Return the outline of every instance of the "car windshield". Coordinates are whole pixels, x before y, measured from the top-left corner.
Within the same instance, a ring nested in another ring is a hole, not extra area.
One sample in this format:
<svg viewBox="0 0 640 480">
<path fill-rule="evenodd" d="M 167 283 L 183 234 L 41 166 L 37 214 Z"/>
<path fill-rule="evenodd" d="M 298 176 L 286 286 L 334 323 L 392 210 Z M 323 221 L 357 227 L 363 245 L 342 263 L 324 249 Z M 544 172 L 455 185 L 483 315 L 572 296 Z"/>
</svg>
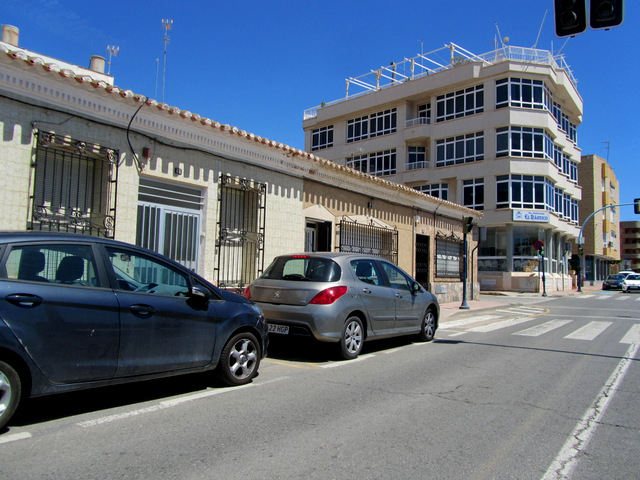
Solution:
<svg viewBox="0 0 640 480">
<path fill-rule="evenodd" d="M 627 275 L 627 280 L 640 280 L 640 275 L 636 275 L 632 274 L 628 276 Z"/>
<path fill-rule="evenodd" d="M 610 275 L 608 278 L 608 280 L 616 280 L 624 278 L 624 276 L 622 275 L 616 274 L 618 275 Z"/>
<path fill-rule="evenodd" d="M 311 257 L 302 255 L 300 256 L 282 257 L 276 258 L 260 278 L 269 279 L 299 281 L 326 282 L 334 282 L 340 279 L 341 275 L 341 269 L 335 262 L 329 259 Z"/>
</svg>

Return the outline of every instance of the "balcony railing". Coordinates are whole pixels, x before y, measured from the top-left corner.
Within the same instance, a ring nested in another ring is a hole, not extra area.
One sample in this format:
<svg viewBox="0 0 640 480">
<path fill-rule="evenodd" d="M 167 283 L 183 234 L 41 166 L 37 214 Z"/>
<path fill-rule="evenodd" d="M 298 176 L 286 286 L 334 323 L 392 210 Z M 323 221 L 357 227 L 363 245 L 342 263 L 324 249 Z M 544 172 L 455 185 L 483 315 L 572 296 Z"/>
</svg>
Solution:
<svg viewBox="0 0 640 480">
<path fill-rule="evenodd" d="M 351 77 L 346 80 L 346 93 L 344 98 L 304 110 L 304 119 L 316 118 L 318 109 L 332 105 L 363 95 L 449 69 L 467 63 L 479 62 L 485 65 L 490 65 L 506 61 L 520 62 L 534 64 L 547 65 L 559 71 L 564 71 L 573 85 L 577 85 L 577 80 L 574 76 L 563 55 L 555 55 L 549 51 L 532 48 L 510 46 L 506 45 L 493 51 L 480 55 L 476 55 L 453 43 L 431 52 L 407 59 L 397 63 L 393 62 L 388 66 L 383 66 L 358 77 Z M 440 55 L 441 50 L 448 50 L 448 63 L 444 63 L 431 59 L 428 55 L 436 54 Z M 361 90 L 356 92 L 350 91 L 350 86 Z"/>
<path fill-rule="evenodd" d="M 425 117 L 417 117 L 419 118 L 410 119 L 406 121 L 406 128 L 411 127 L 419 125 L 429 125 L 431 122 L 429 118 Z"/>
<path fill-rule="evenodd" d="M 427 168 L 431 165 L 429 161 L 419 161 L 417 162 L 407 162 L 405 166 L 405 167 L 407 171 Z"/>
</svg>

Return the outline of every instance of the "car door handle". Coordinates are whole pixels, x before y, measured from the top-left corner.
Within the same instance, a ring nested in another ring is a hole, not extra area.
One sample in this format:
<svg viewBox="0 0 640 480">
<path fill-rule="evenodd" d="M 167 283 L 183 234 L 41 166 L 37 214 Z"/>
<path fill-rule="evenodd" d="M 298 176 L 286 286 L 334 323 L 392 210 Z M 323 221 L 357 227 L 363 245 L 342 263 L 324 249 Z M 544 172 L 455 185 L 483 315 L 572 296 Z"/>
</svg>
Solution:
<svg viewBox="0 0 640 480">
<path fill-rule="evenodd" d="M 7 301 L 17 306 L 31 308 L 40 305 L 44 300 L 40 297 L 35 295 L 25 294 L 12 294 L 5 297 Z"/>
<path fill-rule="evenodd" d="M 371 290 L 368 288 L 363 288 L 363 293 L 370 294 L 371 294 Z"/>
<path fill-rule="evenodd" d="M 397 298 L 403 298 L 403 295 L 400 293 L 396 293 L 395 296 Z"/>
<path fill-rule="evenodd" d="M 155 310 L 152 306 L 148 305 L 140 304 L 135 304 L 130 306 L 130 310 L 134 313 L 140 315 L 149 315 L 154 314 Z"/>
</svg>

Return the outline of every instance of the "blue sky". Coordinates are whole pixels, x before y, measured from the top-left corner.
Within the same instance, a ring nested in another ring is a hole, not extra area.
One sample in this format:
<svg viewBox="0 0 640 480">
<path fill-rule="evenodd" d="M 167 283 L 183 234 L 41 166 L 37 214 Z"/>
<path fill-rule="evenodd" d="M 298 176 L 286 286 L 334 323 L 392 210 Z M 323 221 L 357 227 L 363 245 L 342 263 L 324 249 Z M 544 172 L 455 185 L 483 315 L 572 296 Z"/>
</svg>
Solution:
<svg viewBox="0 0 640 480">
<path fill-rule="evenodd" d="M 340 0 L 225 0 L 164 1 L 154 0 L 91 2 L 76 0 L 3 0 L 0 4 L 0 23 L 19 27 L 21 47 L 86 67 L 92 54 L 106 56 L 108 45 L 119 46 L 119 54 L 112 58 L 110 70 L 118 86 L 161 101 L 164 40 L 163 18 L 173 20 L 167 48 L 164 100 L 171 105 L 298 148 L 304 148 L 302 124 L 303 110 L 344 97 L 346 78 L 359 76 L 379 67 L 437 49 L 452 42 L 478 55 L 493 50 L 496 39 L 507 37 L 509 45 L 544 49 L 563 52 L 578 81 L 578 89 L 584 100 L 583 122 L 578 129 L 579 144 L 584 155 L 595 154 L 608 159 L 620 182 L 621 203 L 630 203 L 640 195 L 640 171 L 637 153 L 640 149 L 640 94 L 632 92 L 640 85 L 639 61 L 634 51 L 640 44 L 640 15 L 635 1 L 626 0 L 625 23 L 609 31 L 591 30 L 568 40 L 555 37 L 553 0 Z M 620 207 L 621 220 L 640 220 L 631 207 Z"/>
</svg>

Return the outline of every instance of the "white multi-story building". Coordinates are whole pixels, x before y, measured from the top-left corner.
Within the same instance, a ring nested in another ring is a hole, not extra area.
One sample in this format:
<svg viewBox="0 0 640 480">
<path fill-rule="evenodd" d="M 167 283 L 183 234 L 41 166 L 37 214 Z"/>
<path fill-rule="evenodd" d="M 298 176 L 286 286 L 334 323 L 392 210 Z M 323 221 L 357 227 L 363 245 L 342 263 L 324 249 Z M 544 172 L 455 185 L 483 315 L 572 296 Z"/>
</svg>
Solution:
<svg viewBox="0 0 640 480">
<path fill-rule="evenodd" d="M 577 175 L 581 152 L 577 142 L 577 126 L 581 123 L 583 106 L 574 78 L 564 59 L 544 50 L 506 46 L 484 55 L 475 55 L 452 43 L 443 49 L 380 68 L 362 76 L 347 79 L 346 97 L 308 110 L 304 114 L 305 149 L 328 159 L 483 212 L 480 231 L 480 243 L 477 253 L 480 285 L 483 290 L 539 291 L 541 284 L 541 257 L 535 246 L 544 243 L 545 275 L 547 290 L 571 288 L 568 265 L 571 243 L 579 233 L 578 203 L 582 197 Z M 444 54 L 446 61 L 437 59 Z"/>
</svg>

